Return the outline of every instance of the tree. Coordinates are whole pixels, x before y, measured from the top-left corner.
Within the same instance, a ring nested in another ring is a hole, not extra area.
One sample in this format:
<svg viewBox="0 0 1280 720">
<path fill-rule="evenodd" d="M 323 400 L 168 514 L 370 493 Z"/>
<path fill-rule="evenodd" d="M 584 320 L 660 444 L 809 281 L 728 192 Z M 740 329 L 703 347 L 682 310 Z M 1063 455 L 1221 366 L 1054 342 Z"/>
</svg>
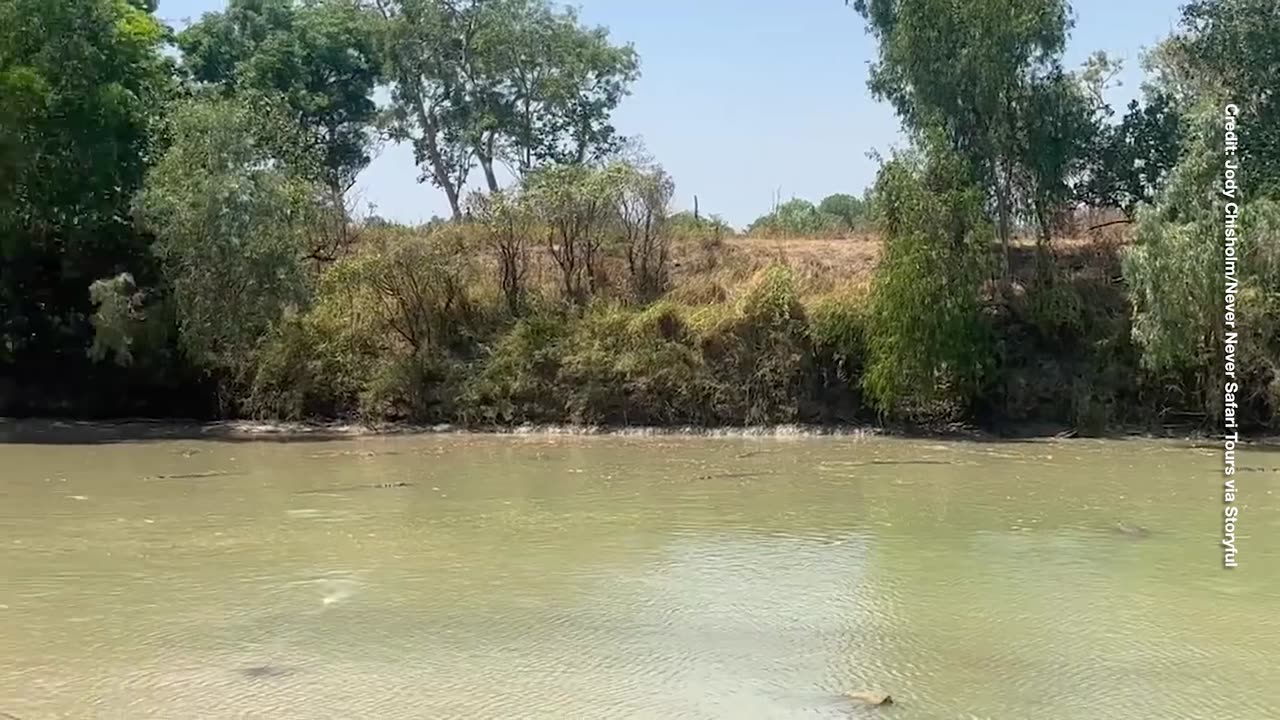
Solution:
<svg viewBox="0 0 1280 720">
<path fill-rule="evenodd" d="M 289 109 L 296 123 L 306 131 L 301 137 L 322 160 L 317 167 L 329 213 L 336 218 L 329 236 L 314 249 L 315 256 L 331 259 L 350 243 L 350 211 L 345 196 L 369 161 L 377 110 L 372 94 L 380 74 L 371 17 L 350 0 L 309 0 L 299 5 L 295 0 L 231 0 L 225 12 L 210 13 L 178 35 L 178 43 L 183 52 L 183 68 L 199 83 L 214 87 L 224 98 L 262 93 L 278 97 Z"/>
<path fill-rule="evenodd" d="M 883 255 L 872 286 L 867 323 L 867 364 L 862 383 L 873 403 L 886 415 L 938 416 L 961 410 L 977 395 L 996 356 L 979 297 L 980 284 L 987 276 L 992 227 L 983 210 L 983 192 L 972 182 L 967 162 L 945 148 L 945 140 L 936 135 L 926 139 L 933 147 L 898 157 L 882 166 L 875 187 L 875 219 L 884 239 Z"/>
<path fill-rule="evenodd" d="M 513 318 L 522 315 L 527 293 L 526 280 L 529 268 L 529 240 L 533 233 L 533 214 L 522 197 L 516 193 L 499 191 L 488 194 L 473 193 L 470 200 L 470 211 L 482 228 L 498 267 L 499 285 L 509 312 Z"/>
<path fill-rule="evenodd" d="M 779 205 L 770 213 L 759 218 L 746 229 L 748 234 L 762 237 L 815 235 L 825 229 L 826 220 L 815 205 L 807 200 L 795 198 Z"/>
<path fill-rule="evenodd" d="M 1280 136 L 1276 131 L 1280 58 L 1275 43 L 1280 36 L 1280 14 L 1274 4 L 1249 0 L 1208 0 L 1190 3 L 1184 10 L 1182 32 L 1163 43 L 1155 55 L 1156 89 L 1164 93 L 1181 116 L 1182 154 L 1152 206 L 1139 208 L 1135 244 L 1125 258 L 1125 276 L 1132 289 L 1134 339 L 1141 349 L 1144 367 L 1165 385 L 1186 386 L 1215 420 L 1224 417 L 1221 356 L 1227 331 L 1238 331 L 1241 339 L 1235 354 L 1242 413 L 1252 407 L 1257 417 L 1273 420 L 1280 402 L 1280 282 Z M 1228 105 L 1237 106 L 1242 137 L 1237 150 L 1239 191 L 1230 201 L 1223 194 L 1223 114 Z M 1234 299 L 1234 329 L 1222 326 L 1224 290 Z M 1223 258 L 1224 232 L 1233 233 L 1235 257 Z M 1223 226 L 1227 209 L 1235 210 L 1236 224 Z M 1224 268 L 1236 284 L 1224 287 Z"/>
<path fill-rule="evenodd" d="M 1017 167 L 1013 188 L 1023 205 L 1023 210 L 1037 230 L 1039 257 L 1043 258 L 1060 216 L 1077 196 L 1072 183 L 1084 173 L 1090 148 L 1098 132 L 1094 114 L 1077 80 L 1056 68 L 1043 77 L 1037 78 L 1027 87 L 1021 113 L 1017 118 L 1014 162 Z"/>
<path fill-rule="evenodd" d="M 475 164 L 482 166 L 489 191 L 499 189 L 494 163 L 506 159 L 521 175 L 549 163 L 583 163 L 605 157 L 619 141 L 608 119 L 638 74 L 636 54 L 630 47 L 611 46 L 605 29 L 581 27 L 574 12 L 554 12 L 546 0 L 371 0 L 383 20 L 382 37 L 388 72 L 393 82 L 389 129 L 394 139 L 412 142 L 419 165 L 426 166 L 423 176 L 445 192 L 455 219 L 462 218 L 460 195 Z"/>
<path fill-rule="evenodd" d="M 545 168 L 530 176 L 524 184 L 529 206 L 534 209 L 538 225 L 545 229 L 547 250 L 560 270 L 564 297 L 578 305 L 584 305 L 596 290 L 602 252 L 619 195 L 623 176 L 619 168 L 598 169 L 583 165 L 562 165 Z"/>
<path fill-rule="evenodd" d="M 129 204 L 160 147 L 159 117 L 173 90 L 171 62 L 160 52 L 168 31 L 150 14 L 155 3 L 112 0 L 0 0 L 0 367 L 30 381 L 65 383 L 83 376 L 91 334 L 89 286 L 96 280 L 130 270 L 142 281 L 150 281 L 153 271 L 145 252 L 147 240 L 129 222 Z"/>
<path fill-rule="evenodd" d="M 869 85 L 874 94 L 891 102 L 909 130 L 918 136 L 938 130 L 949 149 L 968 165 L 971 176 L 986 193 L 1007 258 L 1015 218 L 1020 208 L 1020 189 L 1033 181 L 1040 202 L 1054 196 L 1060 178 L 1043 175 L 1068 166 L 1070 158 L 1062 157 L 1028 167 L 1027 160 L 1037 157 L 1035 145 L 1058 121 L 1037 119 L 1036 113 L 1063 103 L 1060 59 L 1071 24 L 1065 0 L 856 0 L 853 5 L 868 22 L 869 30 L 878 40 L 880 57 L 872 69 Z"/>
<path fill-rule="evenodd" d="M 825 216 L 837 219 L 842 230 L 851 231 L 859 228 L 866 221 L 867 207 L 867 202 L 863 199 L 847 194 L 831 194 L 823 199 L 818 206 L 818 211 Z"/>
<path fill-rule="evenodd" d="M 500 45 L 496 66 L 501 69 L 498 85 L 506 88 L 504 133 L 508 152 L 518 172 L 525 173 L 545 163 L 580 163 L 603 159 L 620 147 L 621 139 L 609 121 L 610 114 L 628 93 L 630 85 L 639 77 L 639 59 L 631 45 L 612 46 L 607 29 L 582 27 L 573 8 L 551 12 L 545 2 L 537 0 L 523 3 L 532 19 L 515 27 L 516 41 Z"/>
<path fill-rule="evenodd" d="M 670 242 L 665 226 L 674 189 L 673 181 L 660 167 L 642 168 L 618 163 L 614 170 L 620 174 L 619 187 L 615 197 L 616 215 L 624 244 L 633 294 L 640 302 L 647 302 L 657 298 L 668 289 L 670 265 Z"/>
<path fill-rule="evenodd" d="M 1132 219 L 1139 204 L 1153 202 L 1167 181 L 1180 155 L 1182 136 L 1181 118 L 1174 108 L 1169 94 L 1157 92 L 1148 97 L 1145 102 L 1131 101 L 1121 122 L 1100 127 L 1088 150 L 1084 180 L 1077 186 L 1076 197 L 1082 201 L 1097 207 L 1117 207 Z"/>
<path fill-rule="evenodd" d="M 1248 129 L 1248 140 L 1239 147 L 1241 163 L 1248 174 L 1251 194 L 1280 191 L 1280 6 L 1269 0 L 1196 0 L 1186 5 L 1183 12 L 1181 36 L 1175 39 L 1174 53 L 1183 52 L 1182 66 L 1197 97 L 1216 95 L 1223 104 L 1233 103 L 1239 106 L 1241 127 Z"/>
<path fill-rule="evenodd" d="M 224 373 L 233 383 L 243 380 L 266 333 L 288 308 L 304 308 L 309 294 L 309 278 L 304 261 L 316 220 L 314 168 L 286 160 L 297 156 L 296 146 L 306 144 L 306 131 L 294 125 L 288 108 L 233 100 L 199 100 L 186 103 L 174 112 L 172 145 L 147 177 L 146 185 L 138 200 L 138 217 L 156 237 L 154 248 L 172 288 L 182 346 L 192 360 L 205 369 Z"/>
</svg>

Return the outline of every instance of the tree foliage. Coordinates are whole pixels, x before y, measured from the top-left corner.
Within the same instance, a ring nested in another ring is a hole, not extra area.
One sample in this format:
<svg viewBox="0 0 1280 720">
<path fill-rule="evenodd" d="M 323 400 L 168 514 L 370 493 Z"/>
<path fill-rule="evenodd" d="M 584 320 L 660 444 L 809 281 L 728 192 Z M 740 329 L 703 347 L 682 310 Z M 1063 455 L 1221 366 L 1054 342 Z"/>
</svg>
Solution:
<svg viewBox="0 0 1280 720">
<path fill-rule="evenodd" d="M 779 205 L 771 212 L 758 218 L 747 228 L 747 234 L 759 237 L 807 237 L 844 235 L 864 227 L 867 223 L 868 210 L 865 200 L 846 194 L 833 194 L 823 199 L 820 205 L 816 206 L 807 200 L 795 198 Z"/>
<path fill-rule="evenodd" d="M 1045 203 L 1059 203 L 1065 196 L 1061 188 L 1079 145 L 1079 103 L 1063 74 L 1060 60 L 1071 21 L 1065 0 L 856 0 L 854 6 L 868 22 L 869 30 L 878 39 L 879 55 L 868 82 L 872 92 L 893 104 L 908 130 L 918 137 L 938 131 L 949 149 L 967 164 L 973 181 L 985 192 L 1000 237 L 1007 247 L 1019 211 L 1041 222 L 1054 213 Z"/>
<path fill-rule="evenodd" d="M 1187 83 L 1199 97 L 1216 97 L 1239 105 L 1241 126 L 1248 129 L 1248 142 L 1240 144 L 1241 161 L 1250 179 L 1251 194 L 1273 194 L 1280 191 L 1280 6 L 1269 0 L 1196 0 L 1183 7 L 1182 34 L 1174 39 L 1174 54 L 1182 53 L 1181 64 Z"/>
<path fill-rule="evenodd" d="M 167 32 L 144 4 L 110 0 L 3 0 L 0 4 L 0 368 L 18 365 L 20 373 L 71 374 L 82 364 L 91 334 L 89 286 L 94 280 L 132 269 L 144 282 L 152 279 L 144 261 L 146 240 L 129 223 L 129 204 L 162 143 L 156 128 L 172 88 L 170 62 L 159 52 Z"/>
<path fill-rule="evenodd" d="M 616 225 L 614 213 L 622 189 L 623 169 L 618 167 L 600 169 L 582 165 L 564 165 L 547 168 L 530 177 L 524 187 L 528 204 L 535 214 L 535 221 L 545 234 L 545 247 L 559 269 L 564 298 L 583 306 L 597 290 L 604 247 Z"/>
<path fill-rule="evenodd" d="M 1180 115 L 1175 111 L 1167 94 L 1157 92 L 1144 102 L 1132 100 L 1120 123 L 1101 125 L 1089 148 L 1086 176 L 1077 188 L 1077 198 L 1097 207 L 1117 207 L 1131 217 L 1140 204 L 1154 202 L 1158 193 L 1168 180 L 1180 154 L 1183 129 Z"/>
<path fill-rule="evenodd" d="M 866 200 L 849 194 L 837 193 L 826 197 L 818 204 L 818 210 L 824 217 L 836 219 L 842 231 L 851 231 L 859 229 L 867 222 L 868 204 Z"/>
<path fill-rule="evenodd" d="M 1224 290 L 1224 233 L 1230 232 L 1237 250 L 1231 265 L 1239 284 L 1230 288 L 1240 340 L 1237 359 L 1243 396 L 1256 417 L 1274 416 L 1280 403 L 1280 331 L 1276 320 L 1280 302 L 1280 156 L 1275 155 L 1274 97 L 1280 90 L 1275 40 L 1280 37 L 1280 12 L 1273 4 L 1239 0 L 1210 0 L 1189 4 L 1184 10 L 1183 32 L 1164 43 L 1158 80 L 1179 108 L 1186 133 L 1181 154 L 1168 184 L 1150 208 L 1140 210 L 1136 243 L 1126 258 L 1125 275 L 1133 289 L 1134 338 L 1142 349 L 1145 366 L 1161 377 L 1187 377 L 1193 395 L 1212 416 L 1222 417 L 1220 355 L 1226 329 L 1221 324 Z M 1243 138 L 1238 153 L 1240 191 L 1230 198 L 1223 195 L 1223 115 L 1228 104 L 1238 105 Z M 1227 201 L 1234 202 L 1239 218 L 1230 229 L 1223 224 Z"/>
<path fill-rule="evenodd" d="M 632 47 L 611 45 L 606 29 L 582 27 L 573 11 L 557 11 L 545 0 L 372 0 L 382 18 L 383 51 L 393 86 L 389 127 L 394 138 L 412 142 L 423 176 L 445 192 L 455 219 L 461 217 L 461 191 L 478 162 L 491 192 L 499 188 L 494 162 L 505 161 L 518 172 L 527 172 L 549 163 L 581 163 L 606 157 L 619 141 L 608 118 L 638 75 L 638 59 Z"/>
<path fill-rule="evenodd" d="M 184 68 L 195 81 L 215 87 L 224 97 L 260 93 L 278 96 L 306 132 L 304 138 L 319 152 L 324 183 L 338 193 L 345 192 L 369 163 L 372 132 L 377 110 L 372 94 L 379 75 L 371 18 L 351 2 L 342 0 L 315 0 L 301 4 L 293 0 L 231 0 L 223 12 L 208 13 L 176 36 Z"/>
<path fill-rule="evenodd" d="M 268 105 L 253 105 L 232 100 L 190 101 L 174 111 L 172 145 L 148 176 L 146 186 L 138 200 L 138 216 L 156 238 L 155 249 L 173 290 L 181 342 L 192 360 L 209 369 L 229 372 L 233 378 L 251 364 L 261 339 L 287 309 L 303 307 L 310 291 L 303 261 L 317 222 L 313 176 L 308 167 L 289 162 L 303 132 L 293 124 L 287 111 Z"/>
<path fill-rule="evenodd" d="M 982 210 L 982 192 L 971 182 L 965 161 L 935 144 L 926 155 L 903 155 L 883 165 L 875 186 L 877 224 L 884 237 L 884 254 L 873 284 L 867 320 L 867 367 L 862 383 L 871 401 L 886 414 L 930 417 L 947 416 L 966 408 L 982 387 L 995 358 L 989 327 L 980 304 L 979 287 L 990 271 L 988 261 L 992 229 Z"/>
</svg>

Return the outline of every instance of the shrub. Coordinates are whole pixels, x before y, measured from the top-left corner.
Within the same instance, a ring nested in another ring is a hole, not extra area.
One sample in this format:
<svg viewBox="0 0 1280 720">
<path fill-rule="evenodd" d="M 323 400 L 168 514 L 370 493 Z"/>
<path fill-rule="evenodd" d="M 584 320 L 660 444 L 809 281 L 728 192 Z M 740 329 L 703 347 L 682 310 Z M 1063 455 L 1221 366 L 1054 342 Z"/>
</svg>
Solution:
<svg viewBox="0 0 1280 720">
<path fill-rule="evenodd" d="M 669 285 L 670 265 L 670 238 L 665 228 L 670 200 L 675 187 L 670 178 L 661 168 L 643 169 L 621 165 L 621 182 L 616 198 L 616 218 L 623 240 L 632 293 L 635 299 L 641 302 L 649 302 L 664 293 Z"/>
<path fill-rule="evenodd" d="M 370 231 L 362 251 L 335 266 L 329 275 L 331 283 L 355 289 L 360 296 L 362 321 L 370 324 L 370 332 L 399 339 L 412 355 L 426 348 L 465 352 L 479 316 L 469 290 L 475 278 L 474 266 L 466 244 L 466 227 L 449 225 L 424 235 L 416 234 L 401 227 Z"/>
<path fill-rule="evenodd" d="M 886 415 L 925 417 L 956 416 L 976 397 L 994 360 L 994 345 L 980 302 L 979 287 L 986 275 L 992 229 L 982 215 L 982 193 L 969 183 L 965 166 L 953 156 L 939 150 L 927 163 L 908 156 L 896 158 L 881 169 L 876 186 L 877 217 L 885 242 L 883 257 L 873 281 L 867 323 L 867 370 L 862 383 L 873 403 Z"/>
<path fill-rule="evenodd" d="M 494 257 L 498 272 L 499 287 L 511 317 L 519 317 L 525 308 L 529 265 L 529 243 L 534 231 L 534 226 L 532 213 L 522 199 L 509 193 L 497 192 L 488 195 L 475 193 L 469 202 L 483 232 L 484 240 Z"/>
<path fill-rule="evenodd" d="M 289 314 L 275 326 L 259 354 L 244 407 L 252 417 L 295 420 L 311 417 L 339 417 L 359 411 L 359 398 L 377 361 L 376 342 L 358 329 L 330 322 L 323 310 L 302 316 Z"/>
<path fill-rule="evenodd" d="M 306 307 L 311 289 L 303 260 L 318 220 L 314 201 L 319 189 L 310 181 L 305 161 L 297 159 L 293 140 L 298 128 L 271 107 L 261 108 L 233 101 L 195 101 L 181 107 L 174 113 L 172 145 L 148 175 L 138 202 L 138 213 L 144 225 L 157 236 L 154 248 L 172 285 L 181 343 L 190 358 L 208 370 L 226 371 L 235 382 L 251 369 L 259 343 L 286 309 Z"/>
<path fill-rule="evenodd" d="M 417 422 L 446 422 L 454 418 L 463 384 L 463 370 L 459 362 L 438 348 L 425 346 L 412 353 L 390 356 L 376 366 L 359 398 L 361 415 L 368 418 L 385 419 L 402 419 Z"/>
<path fill-rule="evenodd" d="M 619 306 L 596 306 L 579 321 L 567 343 L 557 383 L 568 391 L 566 409 L 571 422 L 590 424 L 599 423 L 653 425 L 676 424 L 702 424 L 708 421 L 705 399 L 711 380 L 698 349 L 686 327 L 680 307 L 664 301 L 638 312 Z"/>
<path fill-rule="evenodd" d="M 666 224 L 668 233 L 672 239 L 697 242 L 718 242 L 736 235 L 735 230 L 718 215 L 704 216 L 687 211 L 683 211 L 669 216 Z"/>
<path fill-rule="evenodd" d="M 793 199 L 780 205 L 770 213 L 759 218 L 749 226 L 746 234 L 757 237 L 779 237 L 816 235 L 832 230 L 831 218 L 824 216 L 813 203 L 800 199 Z"/>
<path fill-rule="evenodd" d="M 866 299 L 859 294 L 844 293 L 827 295 L 814 302 L 808 312 L 809 322 L 809 335 L 815 354 L 825 366 L 834 369 L 836 377 L 843 383 L 851 385 L 858 382 L 863 371 L 866 349 Z"/>
<path fill-rule="evenodd" d="M 799 302 L 791 272 L 783 266 L 770 266 L 757 275 L 733 311 L 703 314 L 700 338 L 703 353 L 716 378 L 712 399 L 715 415 L 730 423 L 759 424 L 798 422 L 811 368 L 811 356 L 804 309 Z"/>
<path fill-rule="evenodd" d="M 523 189 L 530 207 L 534 209 L 537 223 L 546 229 L 546 248 L 560 271 L 562 290 L 565 298 L 578 306 L 584 305 L 595 292 L 601 275 L 600 264 L 619 190 L 620 178 L 614 168 L 603 170 L 583 165 L 550 166 L 527 178 Z"/>
<path fill-rule="evenodd" d="M 472 424 L 508 424 L 526 422 L 557 422 L 562 420 L 563 404 L 556 382 L 561 363 L 562 346 L 569 331 L 569 316 L 548 312 L 534 312 L 521 319 L 507 332 L 501 336 L 466 383 L 460 408 L 462 420 Z"/>
<path fill-rule="evenodd" d="M 847 194 L 832 194 L 823 199 L 818 206 L 819 213 L 825 218 L 831 219 L 827 224 L 834 225 L 840 231 L 849 232 L 862 229 L 867 223 L 868 217 L 868 204 L 866 200 Z"/>
</svg>

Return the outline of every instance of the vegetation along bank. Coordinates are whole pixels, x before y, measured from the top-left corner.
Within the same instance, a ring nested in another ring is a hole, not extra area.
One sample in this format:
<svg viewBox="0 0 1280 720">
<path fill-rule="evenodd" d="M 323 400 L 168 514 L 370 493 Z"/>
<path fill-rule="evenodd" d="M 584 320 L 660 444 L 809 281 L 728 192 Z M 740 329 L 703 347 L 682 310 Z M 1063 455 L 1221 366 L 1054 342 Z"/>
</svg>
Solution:
<svg viewBox="0 0 1280 720">
<path fill-rule="evenodd" d="M 1280 395 L 1280 19 L 1271 0 L 1199 0 L 1186 5 L 1179 28 L 1148 54 L 1143 98 L 1117 110 L 1103 100 L 1118 64 L 1099 52 L 1080 69 L 1063 66 L 1072 13 L 1064 0 L 861 0 L 852 4 L 879 46 L 869 90 L 898 110 L 910 147 L 884 158 L 875 184 L 864 193 L 782 203 L 740 234 L 712 214 L 672 211 L 674 182 L 638 144 L 617 134 L 609 119 L 641 71 L 637 51 L 544 0 L 311 0 L 236 0 L 177 33 L 162 25 L 150 0 L 0 0 L 0 414 L 395 420 L 485 426 L 542 423 L 721 426 L 791 423 L 969 424 L 991 428 L 1070 427 L 1089 434 L 1124 427 L 1218 427 L 1222 418 L 1222 107 L 1237 103 L 1242 134 L 1238 359 L 1244 427 L 1276 430 Z M 450 217 L 412 228 L 356 211 L 350 188 L 381 142 L 410 143 L 425 181 L 449 200 Z M 977 32 L 992 42 L 963 46 Z"/>
</svg>

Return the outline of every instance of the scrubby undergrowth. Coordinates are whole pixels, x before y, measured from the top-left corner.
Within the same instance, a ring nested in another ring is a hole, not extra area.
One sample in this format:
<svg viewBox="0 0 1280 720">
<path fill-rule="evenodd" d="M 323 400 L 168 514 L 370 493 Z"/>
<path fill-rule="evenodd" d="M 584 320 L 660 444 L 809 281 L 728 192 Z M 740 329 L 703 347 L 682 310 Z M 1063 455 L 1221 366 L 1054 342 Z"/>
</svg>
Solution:
<svg viewBox="0 0 1280 720">
<path fill-rule="evenodd" d="M 601 292 L 581 307 L 560 299 L 551 268 L 534 269 L 521 314 L 511 314 L 484 256 L 463 261 L 468 240 L 449 233 L 380 229 L 362 249 L 323 272 L 311 310 L 285 316 L 261 346 L 252 380 L 240 390 L 239 415 L 274 420 L 350 419 L 370 423 L 389 421 L 491 428 L 524 425 L 715 427 L 774 425 L 888 424 L 906 428 L 965 424 L 1011 433 L 1033 428 L 1071 428 L 1083 434 L 1204 425 L 1207 415 L 1170 378 L 1146 372 L 1132 337 L 1131 309 L 1120 271 L 1122 238 L 1062 241 L 1046 259 L 1030 243 L 1016 245 L 1008 291 L 986 290 L 974 298 L 979 332 L 990 340 L 992 354 L 959 397 L 943 381 L 926 397 L 900 383 L 921 381 L 896 374 L 918 359 L 918 348 L 878 344 L 873 263 L 815 265 L 814 257 L 840 257 L 839 253 L 794 252 L 796 242 L 766 250 L 767 241 L 734 239 L 677 243 L 674 286 L 650 304 L 629 299 L 623 282 L 601 277 Z M 868 383 L 868 366 L 876 361 L 900 389 L 891 393 Z M 811 244 L 857 242 L 876 247 L 876 240 L 815 241 Z M 1251 422 L 1266 425 L 1270 417 L 1258 411 Z"/>
</svg>

